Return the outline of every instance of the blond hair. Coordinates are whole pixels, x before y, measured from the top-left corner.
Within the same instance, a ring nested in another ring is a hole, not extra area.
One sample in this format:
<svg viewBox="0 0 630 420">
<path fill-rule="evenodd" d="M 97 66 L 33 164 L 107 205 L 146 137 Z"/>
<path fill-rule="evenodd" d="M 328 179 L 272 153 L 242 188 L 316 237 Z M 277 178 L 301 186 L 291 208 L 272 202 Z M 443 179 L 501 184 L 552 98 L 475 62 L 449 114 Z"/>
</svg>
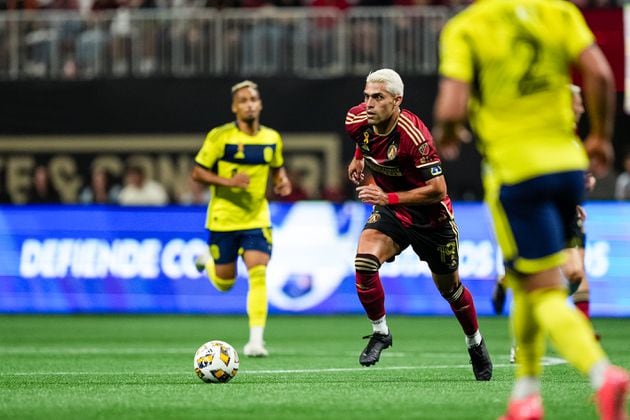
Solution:
<svg viewBox="0 0 630 420">
<path fill-rule="evenodd" d="M 258 85 L 252 81 L 248 80 L 244 80 L 232 86 L 231 90 L 232 96 L 239 90 L 245 88 L 250 88 L 255 90 L 258 91 Z"/>
<path fill-rule="evenodd" d="M 383 68 L 370 73 L 367 77 L 365 82 L 372 83 L 383 83 L 385 86 L 385 90 L 395 96 L 404 96 L 404 85 L 402 80 L 399 74 L 395 71 L 391 69 Z"/>
</svg>

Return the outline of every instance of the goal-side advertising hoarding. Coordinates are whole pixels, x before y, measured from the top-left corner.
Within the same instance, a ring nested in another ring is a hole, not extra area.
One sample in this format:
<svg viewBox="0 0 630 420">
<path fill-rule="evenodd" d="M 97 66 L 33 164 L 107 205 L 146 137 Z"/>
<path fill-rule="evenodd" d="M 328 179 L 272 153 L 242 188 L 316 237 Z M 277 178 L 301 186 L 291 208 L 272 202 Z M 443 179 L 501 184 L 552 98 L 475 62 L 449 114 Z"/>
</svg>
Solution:
<svg viewBox="0 0 630 420">
<path fill-rule="evenodd" d="M 0 313 L 245 313 L 247 282 L 245 267 L 239 263 L 236 286 L 228 293 L 219 293 L 195 267 L 194 258 L 206 249 L 207 233 L 204 229 L 206 207 L 28 206 L 0 206 Z M 270 313 L 332 314 L 337 313 L 364 313 L 355 292 L 354 261 L 358 237 L 371 211 L 370 207 L 357 202 L 338 204 L 305 201 L 292 204 L 272 203 L 273 253 L 267 276 Z M 586 267 L 591 289 L 591 311 L 594 316 L 630 316 L 630 204 L 614 203 L 588 203 Z M 455 215 L 459 228 L 460 275 L 473 294 L 479 314 L 491 314 L 490 294 L 501 267 L 501 261 L 486 208 L 480 203 L 455 203 Z M 390 314 L 450 314 L 450 308 L 434 287 L 427 265 L 408 249 L 392 263 L 383 264 L 380 271 L 386 293 L 386 306 Z"/>
</svg>

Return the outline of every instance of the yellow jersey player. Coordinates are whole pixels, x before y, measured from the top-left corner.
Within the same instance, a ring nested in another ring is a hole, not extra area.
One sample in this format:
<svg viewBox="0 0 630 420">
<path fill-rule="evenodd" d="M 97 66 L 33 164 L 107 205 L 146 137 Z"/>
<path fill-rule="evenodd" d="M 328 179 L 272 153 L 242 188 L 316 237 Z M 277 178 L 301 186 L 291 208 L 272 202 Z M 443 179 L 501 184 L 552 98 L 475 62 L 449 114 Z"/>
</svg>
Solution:
<svg viewBox="0 0 630 420">
<path fill-rule="evenodd" d="M 290 194 L 292 188 L 283 165 L 282 141 L 278 132 L 260 124 L 260 114 L 262 110 L 262 103 L 257 85 L 250 81 L 244 81 L 232 86 L 232 110 L 237 120 L 217 127 L 210 131 L 196 157 L 192 176 L 194 180 L 210 186 L 211 198 L 208 208 L 206 226 L 209 231 L 209 255 L 199 256 L 196 266 L 201 270 L 205 269 L 212 284 L 223 293 L 233 288 L 237 274 L 237 260 L 240 254 L 248 271 L 249 286 L 246 305 L 250 329 L 249 340 L 243 351 L 246 356 L 260 357 L 269 355 L 263 339 L 268 309 L 266 285 L 266 270 L 272 251 L 271 223 L 266 191 L 270 172 L 275 193 L 284 196 Z"/>
<path fill-rule="evenodd" d="M 585 227 L 586 213 L 583 207 L 578 204 L 571 228 L 569 239 L 565 249 L 566 259 L 562 271 L 568 282 L 569 293 L 572 297 L 575 307 L 590 321 L 590 290 L 585 269 L 585 252 L 586 238 Z M 491 301 L 494 311 L 498 315 L 503 312 L 506 299 L 506 277 L 503 272 L 493 289 Z M 585 110 L 580 87 L 572 84 L 570 88 L 572 99 L 572 108 L 574 112 L 576 126 Z M 596 181 L 594 176 L 588 171 L 585 175 L 585 188 L 587 192 L 592 191 Z M 485 174 L 484 180 L 485 189 L 492 191 L 496 189 L 490 183 L 492 178 L 489 174 Z M 516 348 L 513 342 L 510 351 L 509 363 L 516 363 Z M 601 338 L 596 333 L 596 339 Z"/>
<path fill-rule="evenodd" d="M 540 393 L 541 359 L 545 351 L 546 335 L 550 337 L 558 352 L 570 363 L 589 378 L 594 389 L 600 416 L 605 419 L 625 419 L 625 400 L 630 382 L 627 372 L 611 364 L 595 337 L 591 326 L 575 308 L 566 305 L 567 291 L 560 269 L 566 257 L 564 251 L 577 206 L 584 196 L 584 172 L 591 156 L 610 165 L 613 157 L 611 141 L 614 110 L 614 88 L 611 70 L 578 9 L 569 2 L 558 0 L 485 0 L 473 4 L 450 20 L 442 31 L 440 43 L 440 86 L 436 100 L 434 137 L 439 148 L 450 155 L 459 145 L 461 128 L 468 117 L 476 134 L 481 153 L 495 181 L 496 190 L 486 196 L 494 223 L 496 235 L 504 257 L 507 277 L 514 296 L 512 324 L 518 350 L 516 380 L 504 419 L 539 419 L 544 416 Z M 591 129 L 583 146 L 573 131 L 574 117 L 567 89 L 572 67 L 582 75 Z"/>
</svg>

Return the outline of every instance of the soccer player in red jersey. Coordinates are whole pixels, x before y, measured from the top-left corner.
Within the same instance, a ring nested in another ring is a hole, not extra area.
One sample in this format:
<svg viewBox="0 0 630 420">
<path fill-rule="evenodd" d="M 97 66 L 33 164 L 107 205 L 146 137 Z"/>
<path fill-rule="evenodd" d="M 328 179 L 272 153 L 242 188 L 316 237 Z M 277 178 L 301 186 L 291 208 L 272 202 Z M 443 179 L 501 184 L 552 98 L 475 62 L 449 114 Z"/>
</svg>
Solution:
<svg viewBox="0 0 630 420">
<path fill-rule="evenodd" d="M 403 97 L 404 85 L 399 75 L 392 69 L 380 69 L 369 74 L 366 80 L 363 103 L 353 107 L 348 111 L 345 122 L 346 131 L 356 144 L 356 152 L 348 168 L 348 177 L 357 185 L 358 197 L 362 202 L 375 205 L 361 235 L 355 260 L 357 294 L 374 328 L 369 340 L 359 359 L 360 365 L 371 366 L 379 360 L 381 352 L 392 345 L 392 336 L 387 325 L 384 301 L 384 291 L 379 275 L 379 268 L 385 262 L 390 262 L 410 245 L 416 254 L 429 265 L 434 282 L 440 293 L 450 305 L 465 334 L 474 374 L 477 380 L 490 380 L 492 375 L 492 363 L 480 332 L 472 295 L 461 282 L 458 273 L 458 234 L 442 168 L 429 131 L 416 115 L 400 107 Z M 373 182 L 365 183 L 365 167 L 370 169 Z"/>
</svg>

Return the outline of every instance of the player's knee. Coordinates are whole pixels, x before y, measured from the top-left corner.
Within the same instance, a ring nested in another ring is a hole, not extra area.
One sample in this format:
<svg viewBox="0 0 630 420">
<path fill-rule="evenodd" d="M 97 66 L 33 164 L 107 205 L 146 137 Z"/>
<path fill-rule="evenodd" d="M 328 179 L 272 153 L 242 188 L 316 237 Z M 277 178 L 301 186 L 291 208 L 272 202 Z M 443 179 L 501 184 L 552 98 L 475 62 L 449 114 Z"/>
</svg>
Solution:
<svg viewBox="0 0 630 420">
<path fill-rule="evenodd" d="M 226 292 L 230 290 L 234 285 L 236 280 L 235 278 L 231 278 L 227 279 L 221 278 L 216 275 L 215 275 L 210 278 L 211 282 L 216 289 L 222 292 Z"/>
</svg>

